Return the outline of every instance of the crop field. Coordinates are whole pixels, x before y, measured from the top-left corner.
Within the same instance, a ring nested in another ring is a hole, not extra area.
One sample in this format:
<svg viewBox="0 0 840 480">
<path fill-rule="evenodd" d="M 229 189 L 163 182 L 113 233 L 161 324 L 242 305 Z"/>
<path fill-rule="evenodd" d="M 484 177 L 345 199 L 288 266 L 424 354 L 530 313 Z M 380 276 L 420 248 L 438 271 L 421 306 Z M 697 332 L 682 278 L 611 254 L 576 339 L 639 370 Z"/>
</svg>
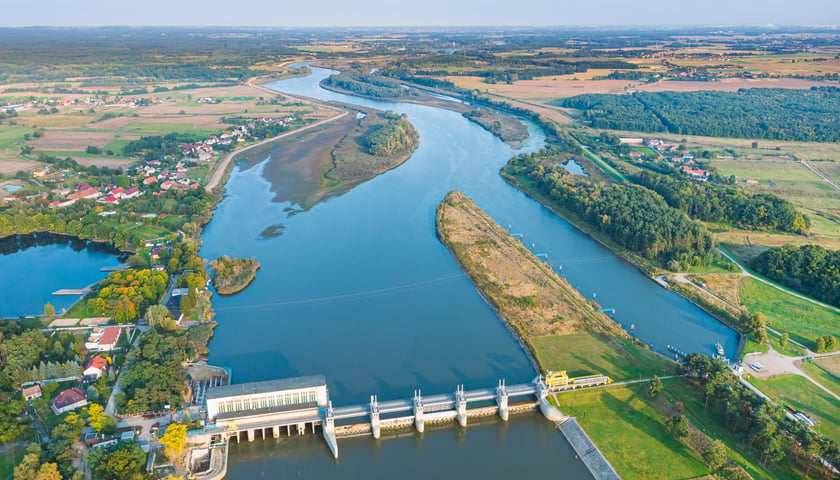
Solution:
<svg viewBox="0 0 840 480">
<path fill-rule="evenodd" d="M 28 129 L 21 127 L 3 126 L 0 129 L 0 149 L 13 149 L 17 147 L 17 144 L 23 140 L 23 135 L 29 131 Z"/>
<path fill-rule="evenodd" d="M 103 147 L 117 138 L 118 132 L 82 130 L 49 130 L 43 137 L 33 140 L 29 144 L 35 147 L 36 150 L 52 150 L 56 151 L 69 150 L 75 150 L 84 151 L 87 146 L 92 146 Z"/>
</svg>

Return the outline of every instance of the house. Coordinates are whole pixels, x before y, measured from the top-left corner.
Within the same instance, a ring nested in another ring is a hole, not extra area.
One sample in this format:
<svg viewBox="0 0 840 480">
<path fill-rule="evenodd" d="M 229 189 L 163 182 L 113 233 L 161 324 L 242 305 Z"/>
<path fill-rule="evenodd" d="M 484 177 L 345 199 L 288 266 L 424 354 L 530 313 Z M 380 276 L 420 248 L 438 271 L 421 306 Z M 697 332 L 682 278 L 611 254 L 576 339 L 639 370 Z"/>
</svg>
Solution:
<svg viewBox="0 0 840 480">
<path fill-rule="evenodd" d="M 90 433 L 85 433 L 83 436 L 83 440 L 85 444 L 89 446 L 94 444 L 98 442 L 99 438 L 98 434 L 94 432 L 88 432 Z"/>
<path fill-rule="evenodd" d="M 86 376 L 94 377 L 98 379 L 107 371 L 107 366 L 108 364 L 106 359 L 99 355 L 97 355 L 88 360 L 85 366 L 85 369 L 83 373 L 85 377 Z"/>
<path fill-rule="evenodd" d="M 105 352 L 113 350 L 116 346 L 121 334 L 121 328 L 112 325 L 111 327 L 95 328 L 85 343 L 85 348 L 91 351 L 100 351 Z"/>
<path fill-rule="evenodd" d="M 140 195 L 140 190 L 136 187 L 132 187 L 124 192 L 122 195 L 123 200 L 124 199 L 128 199 L 136 197 Z"/>
<path fill-rule="evenodd" d="M 35 178 L 41 178 L 45 177 L 48 173 L 48 171 L 43 169 L 37 169 L 39 170 L 34 170 L 31 175 Z"/>
<path fill-rule="evenodd" d="M 108 192 L 110 196 L 113 196 L 118 198 L 122 198 L 122 194 L 126 191 L 126 189 L 122 187 L 118 187 Z"/>
<path fill-rule="evenodd" d="M 3 199 L 5 202 L 9 202 L 16 201 L 18 197 L 14 195 L 5 195 L 4 194 Z"/>
<path fill-rule="evenodd" d="M 86 189 L 78 190 L 74 193 L 68 195 L 67 200 L 73 200 L 73 201 L 84 198 L 96 198 L 101 195 L 99 189 L 96 187 L 90 187 Z"/>
<path fill-rule="evenodd" d="M 637 151 L 630 151 L 629 154 L 632 158 L 637 159 L 642 158 L 644 155 L 644 153 Z"/>
<path fill-rule="evenodd" d="M 40 386 L 36 384 L 32 386 L 24 388 L 22 393 L 24 400 L 29 401 L 33 400 L 33 399 L 42 397 L 42 392 Z"/>
<path fill-rule="evenodd" d="M 73 387 L 62 392 L 50 401 L 50 407 L 56 415 L 60 415 L 66 412 L 71 411 L 84 406 L 88 404 L 86 391 L 78 387 Z"/>
<path fill-rule="evenodd" d="M 157 182 L 158 181 L 156 177 L 147 177 L 147 178 L 143 180 L 143 184 L 147 186 Z"/>
</svg>

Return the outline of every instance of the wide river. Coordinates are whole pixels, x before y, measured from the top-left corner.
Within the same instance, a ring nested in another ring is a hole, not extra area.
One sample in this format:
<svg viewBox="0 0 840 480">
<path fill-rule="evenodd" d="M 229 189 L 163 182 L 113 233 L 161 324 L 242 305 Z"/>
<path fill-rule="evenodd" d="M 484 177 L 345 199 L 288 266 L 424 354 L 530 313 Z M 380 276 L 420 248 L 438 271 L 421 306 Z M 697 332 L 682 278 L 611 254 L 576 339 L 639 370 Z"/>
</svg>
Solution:
<svg viewBox="0 0 840 480">
<path fill-rule="evenodd" d="M 498 222 L 524 234 L 524 242 L 549 258 L 583 294 L 617 310 L 616 320 L 627 326 L 634 323 L 636 335 L 662 352 L 667 343 L 688 351 L 712 352 L 715 341 L 734 353 L 737 342 L 735 333 L 690 303 L 654 283 L 630 265 L 506 183 L 497 174 L 515 150 L 455 112 L 419 105 L 366 100 L 326 91 L 317 85 L 331 71 L 312 67 L 313 75 L 275 82 L 268 87 L 288 93 L 406 113 L 420 134 L 420 147 L 405 164 L 311 210 L 290 216 L 288 203 L 274 203 L 271 184 L 263 176 L 264 162 L 252 167 L 237 166 L 227 184 L 227 194 L 204 233 L 202 255 L 210 259 L 222 254 L 256 258 L 263 264 L 255 282 L 240 295 L 213 299 L 219 325 L 210 346 L 210 363 L 232 367 L 235 383 L 324 373 L 335 406 L 366 402 L 373 393 L 383 400 L 410 397 L 416 387 L 429 394 L 449 392 L 462 382 L 467 389 L 493 387 L 502 377 L 510 384 L 530 381 L 536 374 L 519 346 L 435 237 L 434 214 L 437 204 L 454 188 L 463 191 Z M 369 438 L 339 441 L 341 459 L 334 463 L 319 437 L 261 441 L 232 447 L 228 478 L 427 478 L 437 473 L 468 478 L 531 478 L 552 472 L 565 479 L 589 477 L 561 434 L 537 414 L 460 430 L 453 428 L 375 441 Z M 520 152 L 542 148 L 544 137 L 534 125 L 528 125 L 532 135 Z M 284 235 L 269 239 L 260 235 L 268 226 L 285 225 Z"/>
</svg>

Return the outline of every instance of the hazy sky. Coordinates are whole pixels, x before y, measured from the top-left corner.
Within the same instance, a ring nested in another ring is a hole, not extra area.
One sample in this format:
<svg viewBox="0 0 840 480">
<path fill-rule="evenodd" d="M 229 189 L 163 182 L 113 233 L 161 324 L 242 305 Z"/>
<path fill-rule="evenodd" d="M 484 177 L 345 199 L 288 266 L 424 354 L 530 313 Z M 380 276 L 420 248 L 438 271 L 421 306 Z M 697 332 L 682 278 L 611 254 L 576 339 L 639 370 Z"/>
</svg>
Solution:
<svg viewBox="0 0 840 480">
<path fill-rule="evenodd" d="M 676 25 L 698 24 L 745 25 L 840 24 L 840 7 L 837 0 L 414 0 L 270 0 L 232 1 L 228 0 L 0 0 L 0 26 L 48 25 L 53 26 L 142 25 L 319 26 L 496 25 Z"/>
</svg>

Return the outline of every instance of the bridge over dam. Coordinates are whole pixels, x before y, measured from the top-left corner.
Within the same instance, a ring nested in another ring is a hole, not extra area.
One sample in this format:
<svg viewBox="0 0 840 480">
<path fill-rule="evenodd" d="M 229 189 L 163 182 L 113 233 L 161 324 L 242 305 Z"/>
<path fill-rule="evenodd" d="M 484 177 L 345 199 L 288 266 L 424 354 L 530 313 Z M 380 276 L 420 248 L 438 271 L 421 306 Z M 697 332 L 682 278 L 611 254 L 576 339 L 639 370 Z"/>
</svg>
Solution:
<svg viewBox="0 0 840 480">
<path fill-rule="evenodd" d="M 284 435 L 298 435 L 319 429 L 334 457 L 338 458 L 338 438 L 367 435 L 379 438 L 383 430 L 411 428 L 423 433 L 426 424 L 457 422 L 465 427 L 470 417 L 497 415 L 507 422 L 510 413 L 539 409 L 545 417 L 554 422 L 564 421 L 569 418 L 547 402 L 549 388 L 541 375 L 528 384 L 508 385 L 501 379 L 495 388 L 465 390 L 461 384 L 451 393 L 423 396 L 420 390 L 415 391 L 412 398 L 384 401 L 380 402 L 374 395 L 368 404 L 334 407 L 329 399 L 325 376 L 313 376 L 220 386 L 207 389 L 205 397 L 206 421 L 204 428 L 188 431 L 188 443 L 225 445 L 232 440 L 239 442 L 245 439 L 252 441 L 259 436 L 264 439 Z"/>
</svg>

